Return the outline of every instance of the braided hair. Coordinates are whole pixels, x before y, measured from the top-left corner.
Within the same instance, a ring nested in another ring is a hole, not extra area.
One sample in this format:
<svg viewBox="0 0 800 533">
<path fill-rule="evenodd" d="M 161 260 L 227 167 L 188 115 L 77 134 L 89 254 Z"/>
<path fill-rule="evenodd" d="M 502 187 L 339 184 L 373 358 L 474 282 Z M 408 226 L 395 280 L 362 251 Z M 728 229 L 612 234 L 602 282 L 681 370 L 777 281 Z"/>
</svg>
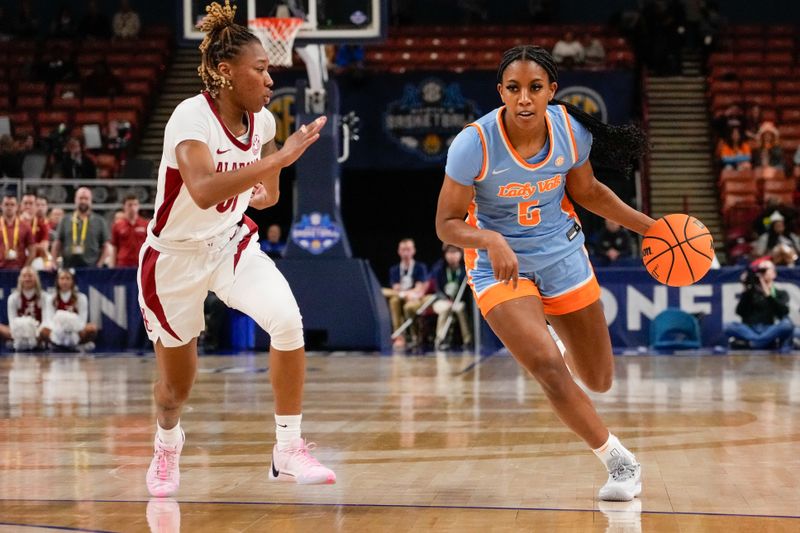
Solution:
<svg viewBox="0 0 800 533">
<path fill-rule="evenodd" d="M 212 97 L 217 97 L 221 88 L 233 89 L 229 80 L 222 76 L 217 69 L 220 62 L 231 59 L 238 54 L 243 45 L 253 42 L 260 42 L 258 38 L 247 28 L 233 22 L 237 7 L 231 5 L 229 0 L 225 0 L 224 7 L 217 2 L 213 2 L 206 7 L 206 15 L 197 27 L 206 34 L 199 47 L 201 54 L 201 64 L 198 68 L 198 73 L 201 78 L 206 89 Z"/>
<path fill-rule="evenodd" d="M 627 173 L 631 166 L 631 162 L 648 151 L 647 137 L 641 129 L 633 125 L 614 126 L 604 123 L 568 102 L 553 99 L 548 104 L 565 106 L 569 114 L 581 123 L 593 135 L 593 144 L 590 156 L 590 160 L 593 166 L 615 169 Z M 550 83 L 558 81 L 558 70 L 552 55 L 542 47 L 531 45 L 520 45 L 512 48 L 504 52 L 497 74 L 497 81 L 501 84 L 504 72 L 510 64 L 516 61 L 532 61 L 538 64 L 548 75 Z"/>
</svg>

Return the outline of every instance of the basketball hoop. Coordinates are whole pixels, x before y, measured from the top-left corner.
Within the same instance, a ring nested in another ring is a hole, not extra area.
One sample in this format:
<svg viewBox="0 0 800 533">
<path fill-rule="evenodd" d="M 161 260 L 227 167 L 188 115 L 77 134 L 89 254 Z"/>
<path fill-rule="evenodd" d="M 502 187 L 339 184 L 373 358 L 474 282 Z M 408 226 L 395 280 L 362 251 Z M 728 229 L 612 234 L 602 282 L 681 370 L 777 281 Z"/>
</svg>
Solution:
<svg viewBox="0 0 800 533">
<path fill-rule="evenodd" d="M 247 25 L 260 39 L 267 53 L 271 65 L 280 66 L 292 66 L 292 51 L 295 38 L 304 21 L 300 18 L 287 18 L 263 17 L 249 20 Z"/>
</svg>

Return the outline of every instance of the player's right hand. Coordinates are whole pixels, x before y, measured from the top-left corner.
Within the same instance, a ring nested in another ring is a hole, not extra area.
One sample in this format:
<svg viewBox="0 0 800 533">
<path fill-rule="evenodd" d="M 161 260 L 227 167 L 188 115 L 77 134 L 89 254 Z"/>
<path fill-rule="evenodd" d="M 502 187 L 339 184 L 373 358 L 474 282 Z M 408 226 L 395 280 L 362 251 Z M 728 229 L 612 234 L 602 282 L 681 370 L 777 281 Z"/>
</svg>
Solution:
<svg viewBox="0 0 800 533">
<path fill-rule="evenodd" d="M 487 250 L 492 267 L 495 279 L 506 284 L 512 283 L 513 289 L 517 288 L 519 276 L 517 257 L 501 234 L 497 234 L 497 238 L 493 239 Z"/>
<path fill-rule="evenodd" d="M 303 125 L 290 135 L 279 152 L 281 159 L 281 166 L 286 167 L 294 163 L 305 151 L 309 146 L 318 140 L 320 131 L 327 122 L 327 116 L 321 116 L 307 125 Z"/>
</svg>

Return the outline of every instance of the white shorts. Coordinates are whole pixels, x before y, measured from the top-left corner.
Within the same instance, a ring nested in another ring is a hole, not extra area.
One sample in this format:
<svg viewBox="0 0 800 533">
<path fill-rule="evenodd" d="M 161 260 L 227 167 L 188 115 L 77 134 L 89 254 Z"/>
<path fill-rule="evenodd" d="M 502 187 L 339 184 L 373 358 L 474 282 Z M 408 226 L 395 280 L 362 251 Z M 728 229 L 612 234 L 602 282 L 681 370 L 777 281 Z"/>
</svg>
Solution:
<svg viewBox="0 0 800 533">
<path fill-rule="evenodd" d="M 204 327 L 204 304 L 208 291 L 212 291 L 227 305 L 252 317 L 271 336 L 271 345 L 278 350 L 295 350 L 304 345 L 300 312 L 288 283 L 270 258 L 260 250 L 257 237 L 257 226 L 246 216 L 243 224 L 231 229 L 227 235 L 207 241 L 188 243 L 167 243 L 149 236 L 140 253 L 138 274 L 139 302 L 148 336 L 155 343 L 160 339 L 165 348 L 185 345 L 200 334 Z"/>
</svg>

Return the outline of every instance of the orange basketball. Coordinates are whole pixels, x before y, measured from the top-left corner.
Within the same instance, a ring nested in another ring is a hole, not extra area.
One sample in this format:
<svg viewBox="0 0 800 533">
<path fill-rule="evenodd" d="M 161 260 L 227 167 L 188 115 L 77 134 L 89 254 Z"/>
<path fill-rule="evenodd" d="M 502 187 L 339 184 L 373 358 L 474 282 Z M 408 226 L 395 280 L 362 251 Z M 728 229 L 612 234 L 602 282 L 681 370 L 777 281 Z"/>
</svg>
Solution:
<svg viewBox="0 0 800 533">
<path fill-rule="evenodd" d="M 656 280 L 670 286 L 686 286 L 698 281 L 707 273 L 711 266 L 714 256 L 714 245 L 712 236 L 707 227 L 697 219 L 685 214 L 670 214 L 659 219 L 649 229 L 642 240 L 642 259 L 647 270 Z"/>
</svg>

